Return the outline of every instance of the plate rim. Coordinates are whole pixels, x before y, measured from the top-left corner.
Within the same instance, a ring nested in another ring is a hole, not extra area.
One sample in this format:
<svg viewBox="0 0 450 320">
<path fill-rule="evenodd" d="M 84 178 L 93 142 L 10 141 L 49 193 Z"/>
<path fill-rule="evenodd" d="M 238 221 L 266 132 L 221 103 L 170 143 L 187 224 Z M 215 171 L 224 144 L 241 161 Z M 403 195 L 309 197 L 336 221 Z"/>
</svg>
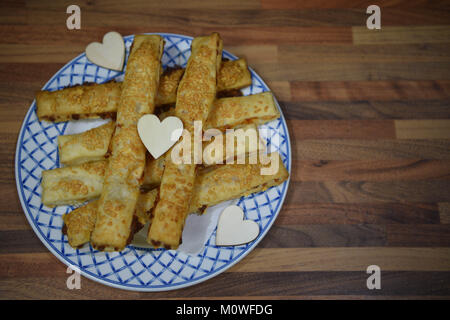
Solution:
<svg viewBox="0 0 450 320">
<path fill-rule="evenodd" d="M 179 284 L 154 286 L 146 287 L 141 285 L 125 284 L 120 284 L 104 279 L 103 277 L 92 275 L 88 272 L 79 268 L 71 263 L 64 254 L 60 254 L 47 240 L 36 226 L 23 199 L 22 188 L 20 180 L 19 157 L 21 150 L 21 144 L 28 120 L 35 109 L 36 102 L 34 98 L 24 118 L 17 139 L 15 157 L 15 172 L 16 186 L 22 209 L 28 221 L 34 232 L 49 251 L 65 265 L 73 270 L 77 270 L 80 274 L 89 279 L 107 286 L 128 291 L 143 292 L 158 292 L 175 290 L 192 286 L 210 279 L 218 275 L 227 270 L 246 257 L 260 242 L 271 228 L 280 213 L 286 197 L 291 178 L 292 152 L 289 130 L 282 110 L 274 94 L 274 101 L 280 113 L 281 122 L 286 129 L 286 142 L 289 148 L 287 156 L 287 169 L 289 173 L 288 179 L 284 182 L 278 207 L 272 219 L 266 226 L 265 231 L 245 249 L 240 253 L 234 261 L 225 264 L 217 269 L 198 278 L 190 281 Z M 50 83 L 75 61 L 85 56 L 85 51 L 72 59 L 59 69 L 55 73 L 44 85 L 43 89 Z M 170 33 L 138 33 L 141 34 L 157 34 L 163 36 L 170 36 L 183 38 L 193 40 L 192 36 Z M 256 77 L 262 84 L 272 92 L 270 88 L 258 74 L 250 67 L 248 67 L 252 75 Z M 238 59 L 238 57 L 224 49 L 224 53 L 234 59 Z M 131 35 L 123 36 L 124 40 L 134 37 L 135 34 Z"/>
</svg>

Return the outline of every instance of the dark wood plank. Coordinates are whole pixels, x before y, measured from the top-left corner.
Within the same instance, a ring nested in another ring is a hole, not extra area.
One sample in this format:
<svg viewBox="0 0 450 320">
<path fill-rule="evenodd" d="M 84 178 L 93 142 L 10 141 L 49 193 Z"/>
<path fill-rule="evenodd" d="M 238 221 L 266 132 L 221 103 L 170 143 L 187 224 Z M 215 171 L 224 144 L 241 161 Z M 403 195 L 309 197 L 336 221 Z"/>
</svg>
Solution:
<svg viewBox="0 0 450 320">
<path fill-rule="evenodd" d="M 446 119 L 450 118 L 450 107 L 449 109 L 450 100 L 427 100 L 401 101 L 371 101 L 331 102 L 327 101 L 323 102 L 289 102 L 283 101 L 280 105 L 287 119 L 310 120 L 354 119 Z"/>
<path fill-rule="evenodd" d="M 438 207 L 439 207 L 440 222 L 443 224 L 450 224 L 450 203 L 446 202 L 442 203 L 439 203 Z"/>
<path fill-rule="evenodd" d="M 326 295 L 338 296 L 342 295 L 373 296 L 384 296 L 411 297 L 420 295 L 435 296 L 450 296 L 450 290 L 447 280 L 450 275 L 449 272 L 394 272 L 390 271 L 382 272 L 382 290 L 368 290 L 366 285 L 367 275 L 365 271 L 353 272 L 293 272 L 281 273 L 277 272 L 253 273 L 224 273 L 204 283 L 176 291 L 172 291 L 149 293 L 143 293 L 124 291 L 102 286 L 85 278 L 81 282 L 81 290 L 67 290 L 65 275 L 49 278 L 17 278 L 17 282 L 6 279 L 0 280 L 0 286 L 5 295 L 18 299 L 35 299 L 42 298 L 45 291 L 48 298 L 67 299 L 96 299 L 101 294 L 103 299 L 146 299 L 173 298 L 183 296 L 194 298 L 206 297 L 205 293 L 208 292 L 208 297 L 265 296 L 280 296 L 284 297 L 306 295 L 311 297 Z"/>
<path fill-rule="evenodd" d="M 396 138 L 394 122 L 390 120 L 306 120 L 290 120 L 289 127 L 294 129 L 291 132 L 294 139 L 298 140 L 311 139 L 391 139 Z"/>
<path fill-rule="evenodd" d="M 311 225 L 324 224 L 336 225 L 349 224 L 375 224 L 379 225 L 392 224 L 435 224 L 442 223 L 441 207 L 436 204 L 428 203 L 362 203 L 358 204 L 336 203 L 325 204 L 319 203 L 296 203 L 293 201 L 287 201 L 275 222 L 275 225 L 286 226 L 299 224 L 304 225 L 313 224 Z"/>
<path fill-rule="evenodd" d="M 335 62 L 329 62 L 325 58 L 322 62 L 318 61 L 314 63 L 308 62 L 297 62 L 273 63 L 248 63 L 263 77 L 278 81 L 370 81 L 374 80 L 378 81 L 403 80 L 449 80 L 450 62 L 446 61 L 434 62 L 435 61 L 416 62 L 374 62 L 370 61 L 364 62 L 354 62 L 350 61 L 341 63 Z"/>
<path fill-rule="evenodd" d="M 296 181 L 394 181 L 436 179 L 446 179 L 450 178 L 450 160 L 423 160 L 405 159 L 403 160 L 357 160 L 329 161 L 323 160 L 317 161 L 304 161 L 300 160 L 295 162 L 296 170 L 292 177 Z"/>
<path fill-rule="evenodd" d="M 30 233 L 33 233 L 32 229 L 27 220 L 23 212 L 22 208 L 19 208 L 19 204 L 13 205 L 10 204 L 12 210 L 9 212 L 5 210 L 0 212 L 0 232 L 7 230 L 11 230 L 15 231 L 20 230 L 26 230 Z"/>
<path fill-rule="evenodd" d="M 435 247 L 431 248 L 421 247 L 324 247 L 320 248 L 270 248 L 256 249 L 251 253 L 239 264 L 230 269 L 228 272 L 272 272 L 275 270 L 282 272 L 338 271 L 355 271 L 366 270 L 367 266 L 372 265 L 376 260 L 376 264 L 384 271 L 449 271 L 450 248 L 446 247 Z"/>
<path fill-rule="evenodd" d="M 249 9 L 241 10 L 237 13 L 232 10 L 217 10 L 209 8 L 181 9 L 153 8 L 144 6 L 132 8 L 122 7 L 120 11 L 105 6 L 99 11 L 94 8 L 86 7 L 85 12 L 84 24 L 92 26 L 106 26 L 119 28 L 124 26 L 129 27 L 139 27 L 146 26 L 150 29 L 158 29 L 162 26 L 182 24 L 192 26 L 209 26 L 214 25 L 219 26 L 252 27 L 261 25 L 280 26 L 358 26 L 364 23 L 367 16 L 364 9 L 307 9 L 301 10 L 283 9 L 265 10 Z M 436 25 L 448 23 L 449 12 L 445 9 L 437 8 L 403 7 L 401 8 L 384 8 L 383 13 L 383 25 Z M 31 25 L 59 25 L 65 22 L 65 16 L 60 14 L 67 6 L 60 5 L 56 8 L 45 9 L 40 6 L 33 9 L 33 15 L 27 16 L 27 23 Z M 13 13 L 5 14 L 6 21 L 11 22 Z"/>
<path fill-rule="evenodd" d="M 53 63 L 16 63 L 9 62 L 5 63 L 0 63 L 0 72 L 8 74 L 8 78 L 0 79 L 0 83 L 5 86 L 15 81 L 21 84 L 26 84 L 28 85 L 33 84 L 39 86 L 34 90 L 39 90 L 64 64 L 52 62 Z M 2 94 L 10 93 L 8 91 L 2 90 Z M 40 85 L 38 84 L 43 83 Z"/>
<path fill-rule="evenodd" d="M 31 230 L 9 230 L 5 231 L 0 231 L 0 241 L 2 241 L 2 245 L 0 248 L 0 254 L 11 253 L 31 253 L 48 252 L 48 250 Z"/>
<path fill-rule="evenodd" d="M 439 100 L 450 99 L 450 81 L 446 80 L 412 81 L 405 80 L 393 81 L 343 81 L 315 82 L 303 82 L 295 81 L 291 82 L 292 101 L 312 102 L 315 101 L 344 101 L 348 102 L 355 101 L 396 101 L 400 100 L 404 101 L 427 100 Z"/>
<path fill-rule="evenodd" d="M 310 140 L 295 141 L 293 143 L 297 158 L 303 160 L 380 160 L 403 159 L 425 159 L 450 160 L 450 141 L 445 139 L 424 140 L 366 140 L 344 139 L 312 139 Z"/>
<path fill-rule="evenodd" d="M 76 3 L 82 8 L 87 8 L 88 10 L 104 12 L 111 12 L 124 11 L 132 13 L 147 12 L 153 10 L 160 9 L 198 9 L 233 10 L 254 9 L 258 9 L 261 7 L 260 0 L 249 0 L 245 1 L 235 0 L 229 0 L 225 2 L 220 0 L 210 0 L 206 1 L 202 0 L 194 0 L 187 2 L 175 0 L 168 0 L 164 2 L 152 1 L 131 0 L 127 1 L 127 5 L 125 9 L 121 0 L 102 0 L 98 1 L 82 0 Z M 52 10 L 56 10 L 62 7 L 64 8 L 73 3 L 69 0 L 63 0 L 55 2 L 50 0 L 27 0 L 26 3 L 27 3 L 26 7 L 30 9 L 40 8 L 44 8 Z"/>
<path fill-rule="evenodd" d="M 317 8 L 366 8 L 374 3 L 369 0 L 336 0 L 332 1 L 318 0 L 261 0 L 263 10 L 264 9 L 294 9 Z M 404 0 L 381 0 L 376 2 L 381 8 L 413 6 L 424 7 L 438 7 L 445 5 L 445 1 L 438 1 L 414 0 L 410 1 Z"/>
<path fill-rule="evenodd" d="M 370 66 L 379 63 L 394 64 L 400 72 L 403 66 L 412 63 L 420 63 L 449 62 L 450 58 L 448 54 L 450 47 L 450 43 L 431 43 L 429 44 L 395 44 L 389 46 L 372 44 L 352 46 L 346 45 L 302 45 L 300 50 L 296 45 L 279 45 L 279 61 L 282 65 L 291 63 L 293 67 L 299 65 L 308 64 L 317 69 L 321 63 L 324 67 L 331 68 L 337 68 L 338 64 L 346 67 L 350 67 L 349 71 L 357 70 L 352 66 L 361 66 L 365 64 L 370 72 Z M 341 75 L 340 81 L 344 80 L 343 77 L 352 75 Z M 304 68 L 303 73 L 308 73 L 308 68 Z M 426 75 L 426 72 L 421 72 L 420 76 Z M 375 74 L 371 80 L 377 80 Z"/>
<path fill-rule="evenodd" d="M 386 232 L 384 226 L 367 224 L 361 225 L 352 224 L 342 225 L 337 224 L 329 225 L 314 225 L 310 224 L 304 225 L 273 226 L 258 246 L 260 248 L 286 248 L 309 247 L 369 247 L 373 246 L 377 247 L 386 245 Z"/>
<path fill-rule="evenodd" d="M 393 26 L 383 27 L 383 32 L 373 32 L 365 26 L 352 26 L 353 43 L 357 45 L 366 44 L 394 44 L 419 43 L 423 44 L 434 43 L 442 43 L 449 42 L 450 28 L 446 25 L 428 25 L 424 26 Z"/>
<path fill-rule="evenodd" d="M 360 203 L 399 202 L 403 203 L 410 202 L 446 202 L 450 201 L 450 195 L 448 191 L 450 187 L 450 180 L 421 180 L 416 182 L 404 181 L 378 182 L 350 182 L 346 181 L 336 182 L 332 181 L 318 182 L 298 182 L 292 181 L 287 197 L 288 203 Z"/>
<path fill-rule="evenodd" d="M 249 295 L 262 296 L 259 290 L 267 290 L 265 296 L 278 296 L 283 294 L 273 292 L 273 279 L 267 282 L 261 279 L 278 275 L 282 281 L 276 291 L 281 290 L 286 285 L 282 279 L 289 278 L 295 287 L 301 286 L 302 280 L 298 283 L 295 275 L 306 274 L 314 278 L 310 284 L 311 288 L 302 294 L 311 295 L 320 287 L 315 276 L 320 275 L 327 283 L 331 278 L 325 274 L 363 273 L 367 280 L 366 267 L 376 261 L 382 268 L 382 282 L 389 293 L 382 291 L 379 295 L 399 295 L 403 296 L 425 294 L 433 295 L 422 290 L 430 285 L 434 288 L 434 295 L 446 295 L 438 288 L 447 288 L 449 284 L 441 279 L 436 283 L 430 280 L 440 274 L 448 274 L 448 248 L 380 248 L 328 248 L 258 249 L 229 271 L 211 280 L 192 287 L 179 290 L 156 293 L 136 293 L 112 289 L 82 277 L 81 290 L 67 290 L 66 285 L 67 274 L 65 266 L 49 253 L 27 254 L 3 254 L 0 263 L 0 287 L 12 297 L 33 297 L 46 292 L 49 297 L 56 293 L 60 297 L 90 297 L 103 292 L 103 298 L 165 298 L 185 296 L 196 297 L 204 297 L 206 291 L 210 296 L 234 296 Z M 250 288 L 241 285 L 233 289 L 237 291 L 230 294 L 228 286 L 218 285 L 225 282 L 223 277 L 238 277 L 243 281 L 252 281 Z M 390 273 L 404 275 L 400 278 L 406 283 L 388 285 Z M 350 295 L 357 293 L 344 288 L 341 294 Z M 337 292 L 331 291 L 326 286 L 323 291 L 336 296 Z M 418 281 L 413 274 L 420 274 L 425 281 Z M 414 281 L 414 287 L 404 285 L 409 281 Z M 276 257 L 268 262 L 267 256 Z M 287 291 L 296 296 L 294 291 Z M 406 289 L 412 290 L 406 294 Z M 348 282 L 344 280 L 340 285 Z M 259 276 L 259 280 L 253 277 Z M 365 285 L 365 279 L 361 285 Z"/>
<path fill-rule="evenodd" d="M 0 141 L 3 147 L 0 151 L 0 156 L 2 156 L 3 162 L 0 163 L 0 185 L 9 185 L 13 186 L 15 181 L 15 175 L 13 171 L 14 170 L 15 148 L 15 144 L 8 142 L 17 138 L 17 135 L 11 134 L 5 134 L 1 133 L 0 136 Z"/>
<path fill-rule="evenodd" d="M 193 26 L 188 29 L 191 34 L 207 34 L 214 31 L 219 32 L 224 39 L 226 39 L 225 49 L 232 45 L 273 44 L 352 44 L 352 27 L 322 26 L 311 27 L 291 26 L 269 27 L 265 26 L 249 27 L 239 27 L 239 32 L 236 32 L 236 28 L 232 26 L 212 26 Z M 29 27 L 25 25 L 9 24 L 0 24 L 0 33 L 3 37 L 1 42 L 11 44 L 33 44 L 37 45 L 46 44 L 54 44 L 56 40 L 61 45 L 74 45 L 84 46 L 93 41 L 98 41 L 106 32 L 110 31 L 111 27 L 99 26 L 85 26 L 75 32 L 71 32 L 63 28 L 57 28 L 46 25 L 37 25 L 33 27 L 33 37 L 30 37 L 27 32 Z M 116 29 L 123 35 L 148 32 L 149 26 L 142 26 L 130 27 L 124 26 Z M 169 25 L 171 26 L 160 26 L 161 32 L 185 34 L 187 29 L 183 26 Z"/>
<path fill-rule="evenodd" d="M 393 224 L 391 225 L 387 225 L 386 231 L 387 237 L 387 245 L 399 247 L 400 246 L 412 246 L 417 247 L 421 246 L 426 247 L 450 247 L 450 225 L 433 225 L 429 224 L 421 225 L 409 225 Z"/>
</svg>

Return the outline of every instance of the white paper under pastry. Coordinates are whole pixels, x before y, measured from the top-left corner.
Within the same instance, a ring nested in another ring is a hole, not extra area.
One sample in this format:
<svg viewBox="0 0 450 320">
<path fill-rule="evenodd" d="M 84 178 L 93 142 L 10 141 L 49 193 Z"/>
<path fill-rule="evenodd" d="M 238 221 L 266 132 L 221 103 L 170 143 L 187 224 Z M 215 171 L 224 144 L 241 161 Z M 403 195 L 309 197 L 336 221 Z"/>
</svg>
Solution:
<svg viewBox="0 0 450 320">
<path fill-rule="evenodd" d="M 192 255 L 200 254 L 204 249 L 207 242 L 210 238 L 216 227 L 219 216 L 224 209 L 233 204 L 237 203 L 237 200 L 230 200 L 208 208 L 206 212 L 202 215 L 191 214 L 187 217 L 185 226 L 182 235 L 182 243 L 176 251 Z M 146 237 L 149 225 L 147 225 L 135 235 L 132 242 L 133 246 L 145 248 L 153 248 L 146 241 Z"/>
<path fill-rule="evenodd" d="M 82 119 L 80 120 L 72 121 L 68 121 L 68 123 L 64 133 L 65 135 L 72 134 L 77 134 L 82 133 L 86 131 L 100 126 L 110 121 L 109 119 Z"/>
</svg>

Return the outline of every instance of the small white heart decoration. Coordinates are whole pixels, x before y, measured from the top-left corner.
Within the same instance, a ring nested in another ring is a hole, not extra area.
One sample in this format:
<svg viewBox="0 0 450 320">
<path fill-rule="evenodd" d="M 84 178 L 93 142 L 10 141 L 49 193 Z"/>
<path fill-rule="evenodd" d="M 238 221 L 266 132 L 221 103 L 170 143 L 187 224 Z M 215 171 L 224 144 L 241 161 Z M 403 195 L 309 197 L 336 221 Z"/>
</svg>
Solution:
<svg viewBox="0 0 450 320">
<path fill-rule="evenodd" d="M 93 63 L 97 65 L 105 68 L 114 70 L 121 71 L 123 68 L 125 53 L 125 46 L 124 41 L 122 37 L 119 33 L 112 31 L 114 32 L 109 32 L 104 35 L 102 43 L 96 42 L 91 43 L 87 46 L 85 51 L 88 59 Z"/>
<path fill-rule="evenodd" d="M 241 208 L 235 205 L 233 205 L 226 208 L 221 214 L 218 221 L 216 236 L 216 246 L 229 246 L 245 244 L 252 241 L 258 237 L 260 231 L 257 223 L 251 220 L 244 220 L 244 213 Z"/>
<path fill-rule="evenodd" d="M 162 155 L 174 145 L 178 141 L 182 134 L 183 128 L 183 123 L 179 118 L 172 116 L 166 118 L 161 122 L 158 117 L 152 114 L 148 114 L 143 116 L 139 119 L 137 127 L 139 135 L 143 143 L 152 156 L 156 159 Z"/>
</svg>

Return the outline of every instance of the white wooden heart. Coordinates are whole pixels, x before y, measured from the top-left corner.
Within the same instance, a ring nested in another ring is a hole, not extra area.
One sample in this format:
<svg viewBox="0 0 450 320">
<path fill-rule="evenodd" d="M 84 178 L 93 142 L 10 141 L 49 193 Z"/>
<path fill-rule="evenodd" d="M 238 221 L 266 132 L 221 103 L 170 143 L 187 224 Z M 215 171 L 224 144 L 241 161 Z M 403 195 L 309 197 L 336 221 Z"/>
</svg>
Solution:
<svg viewBox="0 0 450 320">
<path fill-rule="evenodd" d="M 114 70 L 121 71 L 123 68 L 125 53 L 125 46 L 124 41 L 122 37 L 119 33 L 113 31 L 105 34 L 103 38 L 103 43 L 95 42 L 91 43 L 87 46 L 85 51 L 88 59 L 93 63 L 100 66 L 105 68 Z"/>
<path fill-rule="evenodd" d="M 216 234 L 216 246 L 228 246 L 245 244 L 252 241 L 258 237 L 260 231 L 257 223 L 251 220 L 244 220 L 244 213 L 241 208 L 235 205 L 233 205 L 226 208 L 219 217 Z"/>
<path fill-rule="evenodd" d="M 180 138 L 183 130 L 183 123 L 179 118 L 172 116 L 165 118 L 161 123 L 158 117 L 152 114 L 142 116 L 139 120 L 137 126 L 139 135 L 143 143 L 152 156 L 157 159 L 173 146 Z"/>
</svg>

